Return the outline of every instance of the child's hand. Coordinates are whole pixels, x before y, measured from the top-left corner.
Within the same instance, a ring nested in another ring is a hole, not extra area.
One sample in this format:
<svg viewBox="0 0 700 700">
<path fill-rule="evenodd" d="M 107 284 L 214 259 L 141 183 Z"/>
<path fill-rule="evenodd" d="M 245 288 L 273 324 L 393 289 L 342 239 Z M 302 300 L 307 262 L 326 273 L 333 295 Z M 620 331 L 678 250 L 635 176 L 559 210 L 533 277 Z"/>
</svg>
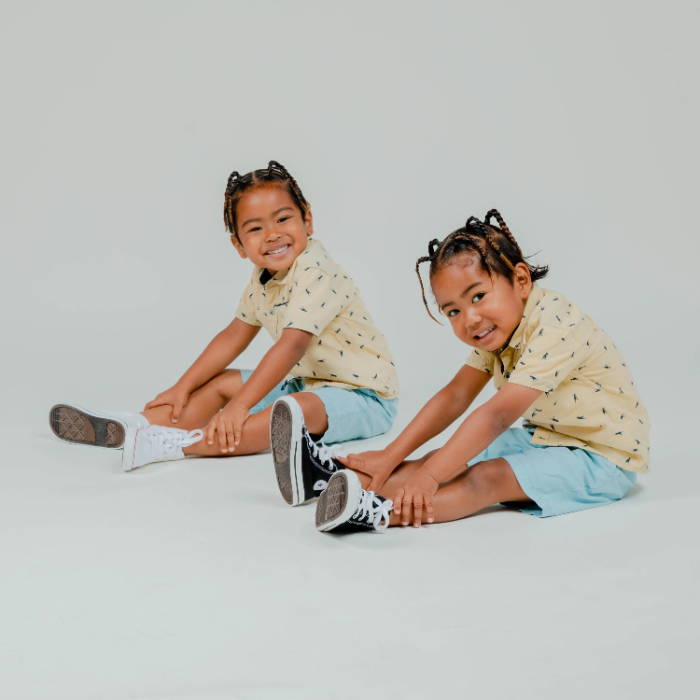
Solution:
<svg viewBox="0 0 700 700">
<path fill-rule="evenodd" d="M 172 406 L 171 421 L 177 423 L 182 410 L 189 401 L 190 391 L 177 384 L 172 387 L 160 393 L 152 400 L 145 405 L 144 410 L 150 409 L 162 405 L 168 405 Z"/>
<path fill-rule="evenodd" d="M 243 426 L 249 415 L 249 409 L 244 405 L 231 401 L 211 419 L 206 429 L 206 436 L 207 444 L 214 445 L 214 441 L 218 436 L 218 442 L 222 452 L 234 452 L 240 441 Z"/>
<path fill-rule="evenodd" d="M 350 454 L 336 459 L 350 469 L 361 472 L 372 478 L 366 490 L 371 490 L 376 491 L 381 488 L 399 463 L 397 460 L 384 450 L 377 450 L 354 454 Z"/>
<path fill-rule="evenodd" d="M 413 514 L 413 524 L 415 528 L 420 526 L 424 516 L 427 523 L 432 523 L 434 519 L 434 514 L 432 498 L 439 488 L 438 482 L 426 472 L 419 469 L 398 491 L 392 500 L 394 504 L 393 509 L 396 514 L 401 516 L 402 527 L 408 525 Z"/>
</svg>

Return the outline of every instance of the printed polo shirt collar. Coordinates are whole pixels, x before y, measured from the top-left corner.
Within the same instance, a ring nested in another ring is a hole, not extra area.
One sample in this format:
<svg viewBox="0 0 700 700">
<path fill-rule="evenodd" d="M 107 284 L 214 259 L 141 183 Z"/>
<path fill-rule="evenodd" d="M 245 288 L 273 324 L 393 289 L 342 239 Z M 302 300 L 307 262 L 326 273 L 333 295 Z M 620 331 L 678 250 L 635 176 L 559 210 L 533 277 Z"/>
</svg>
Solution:
<svg viewBox="0 0 700 700">
<path fill-rule="evenodd" d="M 260 272 L 258 276 L 258 280 L 261 285 L 265 286 L 270 280 L 274 279 L 274 274 L 270 272 L 267 268 L 259 268 Z"/>
<path fill-rule="evenodd" d="M 258 282 L 263 286 L 284 285 L 294 268 L 298 259 L 298 258 L 288 270 L 281 270 L 275 273 L 271 273 L 267 268 L 256 268 Z"/>
<path fill-rule="evenodd" d="M 499 354 L 505 353 L 509 348 L 518 349 L 527 325 L 529 317 L 533 311 L 536 305 L 544 295 L 543 289 L 533 282 L 532 289 L 524 307 L 522 318 L 512 335 L 507 345 L 499 351 Z"/>
<path fill-rule="evenodd" d="M 290 267 L 286 270 L 281 270 L 273 274 L 266 268 L 255 267 L 256 273 L 255 277 L 257 278 L 261 285 L 265 286 L 269 284 L 283 285 L 293 278 L 293 274 L 300 259 L 305 252 L 309 250 L 314 241 L 309 236 L 306 248 L 299 254 Z"/>
</svg>

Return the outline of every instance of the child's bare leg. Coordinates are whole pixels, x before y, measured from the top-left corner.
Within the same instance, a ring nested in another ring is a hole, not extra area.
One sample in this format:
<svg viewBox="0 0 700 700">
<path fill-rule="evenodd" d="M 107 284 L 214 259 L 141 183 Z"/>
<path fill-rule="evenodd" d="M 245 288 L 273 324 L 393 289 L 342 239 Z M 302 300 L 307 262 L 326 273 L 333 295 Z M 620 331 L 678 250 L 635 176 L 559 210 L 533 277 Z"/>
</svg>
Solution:
<svg viewBox="0 0 700 700">
<path fill-rule="evenodd" d="M 269 449 L 269 425 L 272 405 L 264 410 L 249 417 L 244 424 L 240 442 L 235 452 L 230 453 L 222 449 L 217 435 L 212 445 L 207 444 L 206 440 L 202 440 L 184 449 L 184 454 L 204 456 L 221 456 L 242 455 L 258 453 Z M 316 434 L 324 433 L 328 427 L 328 423 L 326 411 L 322 401 L 317 395 L 309 392 L 298 392 L 290 395 L 298 402 L 304 415 L 304 421 L 309 432 Z M 196 427 L 204 427 L 205 423 Z M 206 422 L 212 417 L 210 415 Z"/>
<path fill-rule="evenodd" d="M 388 483 L 393 492 L 404 483 L 407 479 L 416 469 L 420 468 L 427 459 L 434 454 L 438 450 L 432 450 L 416 460 L 406 460 L 399 465 L 389 478 L 383 487 L 377 491 L 384 497 L 386 486 Z M 359 479 L 363 489 L 368 489 L 371 482 L 371 478 L 362 472 L 354 470 Z"/>
<path fill-rule="evenodd" d="M 177 424 L 172 422 L 172 410 L 171 406 L 166 405 L 144 410 L 143 414 L 151 424 L 180 428 L 188 431 L 202 427 L 239 392 L 243 384 L 239 370 L 231 369 L 222 372 L 191 394 L 188 402 L 182 410 Z"/>
<path fill-rule="evenodd" d="M 142 411 L 149 423 L 188 430 L 204 428 L 215 414 L 221 409 L 239 392 L 243 385 L 239 370 L 232 369 L 223 371 L 201 387 L 192 393 L 186 406 L 182 410 L 177 424 L 171 421 L 171 406 L 160 406 Z M 205 456 L 225 456 L 259 453 L 269 448 L 269 425 L 271 406 L 263 411 L 249 417 L 245 423 L 239 445 L 235 453 L 224 452 L 216 439 L 213 445 L 209 445 L 203 440 L 183 449 L 185 454 Z M 301 406 L 307 428 L 312 433 L 324 433 L 328 426 L 327 417 L 324 405 L 317 395 L 306 391 L 292 394 Z"/>
<path fill-rule="evenodd" d="M 498 458 L 477 463 L 448 483 L 440 487 L 433 500 L 435 522 L 446 522 L 466 517 L 490 505 L 506 502 L 526 502 L 530 501 L 518 482 L 506 459 Z M 386 498 L 392 498 L 414 472 L 421 467 L 430 454 L 419 459 L 405 462 L 394 472 L 379 491 L 380 495 Z M 392 512 L 390 525 L 408 524 L 413 522 L 412 518 L 413 514 L 405 510 L 399 515 Z M 366 483 L 366 477 L 358 473 L 364 488 Z"/>
</svg>

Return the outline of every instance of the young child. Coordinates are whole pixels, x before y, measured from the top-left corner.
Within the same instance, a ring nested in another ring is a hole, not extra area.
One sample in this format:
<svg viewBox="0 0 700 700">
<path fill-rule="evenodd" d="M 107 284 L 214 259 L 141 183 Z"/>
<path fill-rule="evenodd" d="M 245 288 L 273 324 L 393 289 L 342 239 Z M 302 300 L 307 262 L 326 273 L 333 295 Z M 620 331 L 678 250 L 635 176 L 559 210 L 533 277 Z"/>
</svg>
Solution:
<svg viewBox="0 0 700 700">
<path fill-rule="evenodd" d="M 237 253 L 253 262 L 253 271 L 232 322 L 214 338 L 178 382 L 148 403 L 142 413 L 95 412 L 60 403 L 50 410 L 50 425 L 57 437 L 73 442 L 123 449 L 122 464 L 125 471 L 155 461 L 179 459 L 186 455 L 223 456 L 261 452 L 270 446 L 269 419 L 272 403 L 280 396 L 289 395 L 290 412 L 302 417 L 311 432 L 302 443 L 284 445 L 278 436 L 275 452 L 280 460 L 292 449 L 326 463 L 332 451 L 314 439 L 321 436 L 328 444 L 381 434 L 389 428 L 395 418 L 398 389 L 396 372 L 386 341 L 371 319 L 351 278 L 331 259 L 321 243 L 312 238 L 313 228 L 311 209 L 296 181 L 282 165 L 272 160 L 267 167 L 241 175 L 234 171 L 227 182 L 224 204 L 224 221 Z M 275 340 L 254 371 L 227 368 L 249 345 L 263 325 Z M 284 496 L 291 504 L 314 497 L 313 483 L 309 494 L 292 493 L 287 481 L 279 483 Z"/>
<path fill-rule="evenodd" d="M 442 241 L 430 241 L 427 257 L 419 258 L 415 268 L 429 261 L 431 286 L 439 309 L 448 319 L 457 338 L 473 348 L 465 366 L 426 404 L 400 435 L 383 450 L 351 455 L 341 461 L 350 469 L 335 470 L 317 504 L 316 525 L 322 531 L 382 529 L 388 526 L 441 522 L 467 517 L 489 505 L 503 503 L 540 517 L 561 514 L 612 502 L 627 494 L 639 473 L 648 469 L 649 422 L 628 368 L 613 342 L 585 313 L 559 293 L 535 285 L 549 269 L 529 265 L 499 212 L 490 210 L 483 222 L 473 217 Z M 471 412 L 444 446 L 416 460 L 406 461 L 407 456 L 462 415 L 491 378 L 499 391 L 490 399 Z M 524 427 L 509 427 L 522 416 Z M 424 305 L 428 308 L 421 280 Z"/>
</svg>

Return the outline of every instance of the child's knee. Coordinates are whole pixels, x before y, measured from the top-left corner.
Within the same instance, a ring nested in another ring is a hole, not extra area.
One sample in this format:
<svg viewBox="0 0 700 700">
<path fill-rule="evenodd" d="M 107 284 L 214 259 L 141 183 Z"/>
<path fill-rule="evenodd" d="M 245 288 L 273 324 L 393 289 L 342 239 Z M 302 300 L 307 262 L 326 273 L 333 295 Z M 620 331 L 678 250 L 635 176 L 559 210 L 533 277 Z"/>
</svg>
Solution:
<svg viewBox="0 0 700 700">
<path fill-rule="evenodd" d="M 243 382 L 240 371 L 236 369 L 228 369 L 223 371 L 210 380 L 208 386 L 219 394 L 222 399 L 229 400 L 235 396 L 242 388 Z"/>
<path fill-rule="evenodd" d="M 328 427 L 328 417 L 325 405 L 316 393 L 304 391 L 295 393 L 291 395 L 301 407 L 307 428 L 312 434 L 324 434 Z"/>
<path fill-rule="evenodd" d="M 501 458 L 498 458 L 479 462 L 468 468 L 465 474 L 465 482 L 472 489 L 485 496 L 487 496 L 499 494 L 513 485 L 513 482 L 517 482 L 510 466 L 506 460 Z"/>
</svg>

